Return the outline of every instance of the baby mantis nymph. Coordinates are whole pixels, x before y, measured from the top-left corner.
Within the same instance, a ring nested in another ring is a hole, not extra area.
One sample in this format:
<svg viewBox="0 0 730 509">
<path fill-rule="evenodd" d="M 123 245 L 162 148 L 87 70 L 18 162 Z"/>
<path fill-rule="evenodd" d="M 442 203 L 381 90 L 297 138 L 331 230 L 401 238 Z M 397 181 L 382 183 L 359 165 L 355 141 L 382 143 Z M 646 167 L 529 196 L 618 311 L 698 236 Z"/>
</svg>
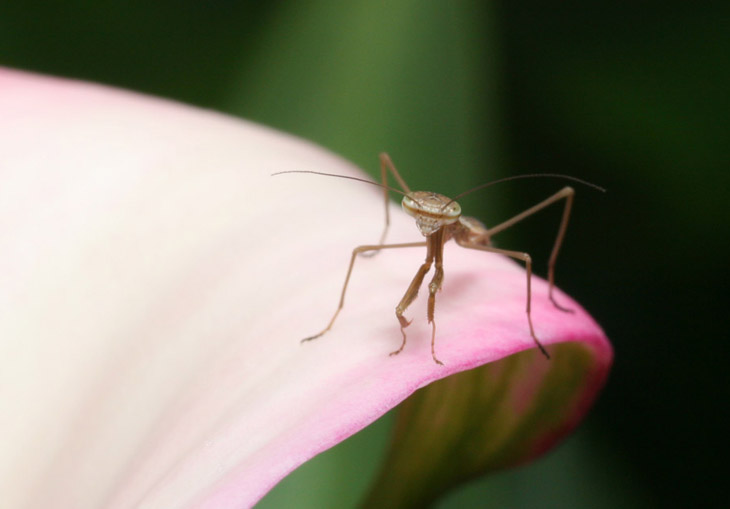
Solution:
<svg viewBox="0 0 730 509">
<path fill-rule="evenodd" d="M 330 330 L 343 306 L 347 288 L 356 258 L 360 254 L 376 254 L 379 250 L 418 247 L 427 247 L 426 259 L 417 272 L 395 310 L 402 336 L 402 343 L 398 349 L 390 353 L 391 356 L 399 354 L 406 345 L 405 328 L 412 323 L 403 316 L 406 310 L 415 299 L 426 275 L 434 264 L 436 272 L 428 286 L 429 293 L 427 313 L 428 322 L 432 325 L 431 350 L 433 360 L 440 365 L 444 365 L 435 355 L 435 306 L 436 294 L 441 288 L 444 279 L 443 262 L 444 243 L 452 239 L 459 245 L 465 248 L 500 254 L 523 261 L 526 267 L 526 288 L 527 294 L 526 313 L 531 337 L 544 356 L 549 359 L 549 354 L 535 334 L 531 316 L 531 293 L 532 260 L 528 253 L 501 249 L 491 246 L 491 237 L 544 208 L 560 200 L 565 200 L 562 218 L 548 264 L 549 299 L 558 310 L 565 312 L 573 312 L 559 305 L 553 297 L 555 263 L 565 235 L 573 201 L 574 189 L 567 186 L 541 202 L 492 228 L 488 228 L 475 218 L 461 216 L 461 207 L 455 200 L 473 192 L 507 180 L 535 177 L 555 177 L 576 181 L 602 191 L 600 187 L 570 176 L 554 174 L 518 175 L 483 184 L 458 195 L 453 200 L 441 194 L 424 191 L 412 191 L 402 178 L 387 154 L 383 152 L 380 156 L 381 168 L 381 184 L 359 178 L 311 171 L 284 171 L 273 174 L 294 173 L 310 173 L 356 180 L 383 187 L 385 202 L 385 225 L 379 244 L 358 246 L 353 250 L 337 309 L 325 328 L 316 334 L 301 340 L 307 342 L 320 337 Z M 418 229 L 425 238 L 423 242 L 384 244 L 390 221 L 388 191 L 393 191 L 403 195 L 402 209 L 415 219 Z M 388 170 L 392 174 L 403 191 L 392 188 L 387 185 Z"/>
</svg>

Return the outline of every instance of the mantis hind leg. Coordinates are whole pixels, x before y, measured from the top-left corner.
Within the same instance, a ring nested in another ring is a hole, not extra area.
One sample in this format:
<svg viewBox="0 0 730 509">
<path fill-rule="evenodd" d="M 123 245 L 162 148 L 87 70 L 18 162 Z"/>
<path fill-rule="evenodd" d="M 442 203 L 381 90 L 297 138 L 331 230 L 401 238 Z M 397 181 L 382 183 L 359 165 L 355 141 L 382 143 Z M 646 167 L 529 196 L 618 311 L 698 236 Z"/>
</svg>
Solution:
<svg viewBox="0 0 730 509">
<path fill-rule="evenodd" d="M 558 254 L 564 239 L 571 212 L 574 195 L 575 193 L 572 187 L 566 186 L 558 192 L 539 203 L 508 220 L 487 230 L 486 235 L 490 237 L 506 229 L 520 221 L 532 215 L 546 207 L 562 199 L 565 199 L 565 204 L 561 221 L 549 260 L 548 265 L 549 298 L 555 307 L 560 310 L 566 312 L 573 312 L 573 310 L 562 306 L 555 300 L 553 293 L 555 285 L 555 265 L 557 260 Z"/>
<path fill-rule="evenodd" d="M 403 179 L 394 165 L 391 159 L 387 153 L 380 153 L 381 183 L 383 186 L 385 216 L 385 224 L 378 244 L 383 245 L 385 241 L 390 224 L 389 206 L 390 202 L 388 192 L 388 178 L 387 180 L 388 170 L 392 174 L 401 189 L 406 193 L 411 193 L 410 188 Z M 377 254 L 380 250 L 374 249 L 365 254 L 361 255 L 365 257 L 371 257 Z"/>
</svg>

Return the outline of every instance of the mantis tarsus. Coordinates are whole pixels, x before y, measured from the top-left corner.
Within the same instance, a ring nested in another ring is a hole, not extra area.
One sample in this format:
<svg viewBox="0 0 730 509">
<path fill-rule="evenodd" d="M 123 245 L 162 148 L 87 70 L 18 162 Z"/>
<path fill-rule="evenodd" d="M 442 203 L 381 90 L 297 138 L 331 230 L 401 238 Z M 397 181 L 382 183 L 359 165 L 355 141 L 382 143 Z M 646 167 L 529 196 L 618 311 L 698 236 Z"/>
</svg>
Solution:
<svg viewBox="0 0 730 509">
<path fill-rule="evenodd" d="M 294 173 L 310 173 L 355 180 L 383 187 L 385 206 L 385 226 L 378 244 L 358 246 L 353 250 L 337 309 L 325 328 L 318 333 L 301 341 L 306 342 L 320 337 L 330 330 L 343 306 L 346 292 L 357 255 L 374 254 L 381 250 L 420 247 L 427 247 L 426 257 L 395 310 L 402 336 L 402 344 L 389 355 L 399 355 L 406 343 L 405 328 L 412 323 L 404 317 L 405 311 L 415 299 L 426 275 L 435 264 L 435 273 L 428 286 L 429 292 L 427 314 L 428 322 L 432 325 L 431 350 L 433 360 L 440 365 L 444 365 L 435 355 L 435 306 L 436 294 L 441 288 L 444 276 L 443 265 L 443 250 L 445 242 L 454 239 L 457 244 L 465 248 L 500 254 L 523 261 L 526 267 L 526 286 L 527 290 L 526 313 L 531 337 L 544 356 L 549 359 L 550 355 L 535 334 L 531 316 L 531 298 L 532 259 L 528 253 L 501 249 L 492 246 L 490 241 L 493 236 L 557 201 L 565 200 L 562 218 L 548 263 L 549 298 L 555 307 L 564 312 L 573 312 L 559 305 L 553 296 L 555 263 L 566 232 L 573 202 L 574 190 L 568 185 L 546 199 L 496 226 L 488 228 L 475 218 L 461 216 L 461 206 L 455 201 L 470 193 L 507 180 L 536 177 L 555 177 L 576 181 L 602 191 L 603 188 L 571 176 L 556 174 L 534 174 L 509 177 L 478 186 L 458 195 L 452 199 L 440 194 L 424 191 L 412 191 L 401 176 L 386 153 L 381 153 L 380 157 L 381 169 L 381 184 L 360 178 L 312 171 L 284 171 L 273 174 Z M 384 244 L 390 222 L 388 191 L 393 191 L 403 195 L 402 206 L 406 213 L 415 218 L 416 224 L 425 240 L 420 242 Z M 389 171 L 403 191 L 388 186 L 387 177 Z"/>
</svg>

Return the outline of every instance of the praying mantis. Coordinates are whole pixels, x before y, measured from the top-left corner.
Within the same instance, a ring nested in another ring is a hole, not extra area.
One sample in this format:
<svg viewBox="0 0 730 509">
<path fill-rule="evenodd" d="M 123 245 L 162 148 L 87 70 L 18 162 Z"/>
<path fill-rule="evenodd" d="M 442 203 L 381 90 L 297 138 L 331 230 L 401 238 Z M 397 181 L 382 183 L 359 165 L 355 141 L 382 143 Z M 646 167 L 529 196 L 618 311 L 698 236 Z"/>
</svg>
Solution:
<svg viewBox="0 0 730 509">
<path fill-rule="evenodd" d="M 436 356 L 435 347 L 436 330 L 435 321 L 436 295 L 441 288 L 444 280 L 443 258 L 444 244 L 452 239 L 461 247 L 502 255 L 522 261 L 526 269 L 526 313 L 530 336 L 547 360 L 551 356 L 535 334 L 531 314 L 532 288 L 532 259 L 528 253 L 497 248 L 491 245 L 491 238 L 495 235 L 554 203 L 565 200 L 562 217 L 548 263 L 549 298 L 557 310 L 568 313 L 574 312 L 560 305 L 554 298 L 554 277 L 556 260 L 565 236 L 571 212 L 575 190 L 567 185 L 548 198 L 490 229 L 475 218 L 463 216 L 460 206 L 456 200 L 466 195 L 504 181 L 522 178 L 543 177 L 554 177 L 575 181 L 604 192 L 603 188 L 574 177 L 558 174 L 540 174 L 520 175 L 504 178 L 478 186 L 460 194 L 452 199 L 437 193 L 425 191 L 412 191 L 401 176 L 387 153 L 380 153 L 381 184 L 355 177 L 311 171 L 283 171 L 272 174 L 299 173 L 308 173 L 343 178 L 380 186 L 383 190 L 385 205 L 385 225 L 378 244 L 358 246 L 353 250 L 337 308 L 326 327 L 318 333 L 303 339 L 302 343 L 314 340 L 330 331 L 344 305 L 345 296 L 357 255 L 371 256 L 383 250 L 426 247 L 426 258 L 419 268 L 395 310 L 402 337 L 401 345 L 390 356 L 398 355 L 404 349 L 407 339 L 405 330 L 411 323 L 403 314 L 415 299 L 427 273 L 434 267 L 434 274 L 428 285 L 427 321 L 432 326 L 431 341 L 431 356 L 436 365 L 444 365 Z M 420 233 L 425 237 L 424 241 L 416 242 L 384 244 L 390 224 L 388 191 L 393 191 L 403 195 L 402 207 L 405 212 L 414 218 Z M 401 189 L 392 188 L 388 184 L 388 172 L 395 179 Z"/>
</svg>

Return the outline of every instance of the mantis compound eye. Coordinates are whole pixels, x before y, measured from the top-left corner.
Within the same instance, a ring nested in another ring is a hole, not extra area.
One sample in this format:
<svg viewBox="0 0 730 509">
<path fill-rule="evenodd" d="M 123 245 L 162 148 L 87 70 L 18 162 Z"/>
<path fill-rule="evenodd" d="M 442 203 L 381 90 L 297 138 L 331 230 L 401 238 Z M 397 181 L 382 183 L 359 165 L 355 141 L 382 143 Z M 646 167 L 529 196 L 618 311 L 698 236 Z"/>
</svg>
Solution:
<svg viewBox="0 0 730 509">
<path fill-rule="evenodd" d="M 402 206 L 404 211 L 416 219 L 416 224 L 423 236 L 429 236 L 442 227 L 453 223 L 457 221 L 461 214 L 461 208 L 458 203 L 441 194 L 423 191 L 419 191 L 409 193 L 402 199 Z"/>
</svg>

